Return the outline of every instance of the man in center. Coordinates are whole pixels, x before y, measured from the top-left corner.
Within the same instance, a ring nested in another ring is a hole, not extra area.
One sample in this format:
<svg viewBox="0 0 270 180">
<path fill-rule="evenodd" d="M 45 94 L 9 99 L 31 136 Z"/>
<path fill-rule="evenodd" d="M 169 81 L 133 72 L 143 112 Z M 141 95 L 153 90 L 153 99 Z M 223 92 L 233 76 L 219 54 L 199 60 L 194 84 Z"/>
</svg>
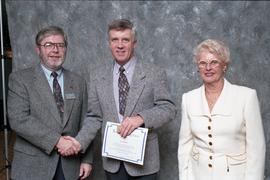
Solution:
<svg viewBox="0 0 270 180">
<path fill-rule="evenodd" d="M 149 129 L 146 145 L 144 161 L 143 166 L 110 158 L 103 157 L 103 165 L 106 174 L 107 180 L 155 180 L 160 167 L 158 137 L 156 130 L 175 117 L 176 112 L 174 103 L 171 99 L 170 95 L 165 71 L 153 64 L 147 63 L 134 56 L 134 50 L 137 44 L 136 33 L 132 24 L 129 20 L 119 19 L 114 21 L 108 26 L 109 46 L 114 60 L 110 66 L 97 68 L 90 77 L 91 79 L 89 86 L 89 96 L 88 100 L 89 104 L 87 116 L 79 133 L 75 139 L 81 144 L 82 152 L 84 151 L 95 137 L 98 130 L 102 127 L 102 140 L 104 135 L 104 131 L 107 121 L 121 123 L 119 134 L 123 137 L 128 137 L 137 127 L 144 127 Z"/>
</svg>

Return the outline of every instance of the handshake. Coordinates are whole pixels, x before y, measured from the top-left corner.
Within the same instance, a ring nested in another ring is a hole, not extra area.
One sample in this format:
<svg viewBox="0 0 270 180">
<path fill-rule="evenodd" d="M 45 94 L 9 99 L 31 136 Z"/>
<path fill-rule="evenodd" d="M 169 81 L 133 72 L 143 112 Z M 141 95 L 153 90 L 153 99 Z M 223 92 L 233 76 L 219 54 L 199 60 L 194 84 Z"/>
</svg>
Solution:
<svg viewBox="0 0 270 180">
<path fill-rule="evenodd" d="M 58 153 L 59 153 L 63 156 L 77 155 L 81 150 L 81 144 L 74 138 L 70 136 L 61 136 L 55 147 L 57 149 Z"/>
</svg>

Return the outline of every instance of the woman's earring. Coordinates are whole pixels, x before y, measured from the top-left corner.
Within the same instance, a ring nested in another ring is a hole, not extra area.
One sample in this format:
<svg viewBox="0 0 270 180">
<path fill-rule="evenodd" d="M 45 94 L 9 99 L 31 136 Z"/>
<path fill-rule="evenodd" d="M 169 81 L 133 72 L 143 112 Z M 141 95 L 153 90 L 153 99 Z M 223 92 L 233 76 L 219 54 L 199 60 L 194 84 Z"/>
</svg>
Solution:
<svg viewBox="0 0 270 180">
<path fill-rule="evenodd" d="M 224 66 L 223 72 L 225 73 L 227 69 L 227 66 Z"/>
</svg>

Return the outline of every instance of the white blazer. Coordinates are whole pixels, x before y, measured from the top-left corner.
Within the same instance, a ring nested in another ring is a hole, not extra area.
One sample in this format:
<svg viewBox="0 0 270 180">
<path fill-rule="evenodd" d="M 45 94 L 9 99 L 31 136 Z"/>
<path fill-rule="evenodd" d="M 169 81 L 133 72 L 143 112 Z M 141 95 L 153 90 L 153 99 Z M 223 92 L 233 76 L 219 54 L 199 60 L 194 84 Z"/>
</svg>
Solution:
<svg viewBox="0 0 270 180">
<path fill-rule="evenodd" d="M 222 92 L 211 112 L 209 110 L 205 95 L 205 89 L 204 85 L 199 88 L 183 94 L 182 99 L 182 119 L 179 137 L 178 159 L 179 165 L 179 174 L 180 180 L 263 180 L 264 176 L 265 150 L 266 152 L 264 135 L 261 117 L 257 95 L 255 90 L 246 87 L 234 85 L 225 80 Z"/>
</svg>

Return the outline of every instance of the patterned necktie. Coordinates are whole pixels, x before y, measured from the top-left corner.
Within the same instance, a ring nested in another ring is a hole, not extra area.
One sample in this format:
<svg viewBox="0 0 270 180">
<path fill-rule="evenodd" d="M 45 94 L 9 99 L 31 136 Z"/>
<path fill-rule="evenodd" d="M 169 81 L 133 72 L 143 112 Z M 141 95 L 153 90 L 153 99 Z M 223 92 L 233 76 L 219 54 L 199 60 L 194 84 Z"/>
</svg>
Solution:
<svg viewBox="0 0 270 180">
<path fill-rule="evenodd" d="M 129 85 L 126 75 L 124 73 L 125 70 L 123 66 L 122 65 L 119 69 L 120 74 L 119 77 L 118 81 L 119 93 L 119 111 L 121 115 L 124 115 L 126 104 L 126 102 L 128 94 L 129 89 Z"/>
<path fill-rule="evenodd" d="M 64 107 L 64 103 L 61 91 L 61 88 L 58 82 L 57 78 L 58 74 L 56 72 L 52 72 L 51 75 L 52 75 L 54 79 L 53 80 L 53 93 L 58 109 L 61 119 L 63 118 Z"/>
</svg>

